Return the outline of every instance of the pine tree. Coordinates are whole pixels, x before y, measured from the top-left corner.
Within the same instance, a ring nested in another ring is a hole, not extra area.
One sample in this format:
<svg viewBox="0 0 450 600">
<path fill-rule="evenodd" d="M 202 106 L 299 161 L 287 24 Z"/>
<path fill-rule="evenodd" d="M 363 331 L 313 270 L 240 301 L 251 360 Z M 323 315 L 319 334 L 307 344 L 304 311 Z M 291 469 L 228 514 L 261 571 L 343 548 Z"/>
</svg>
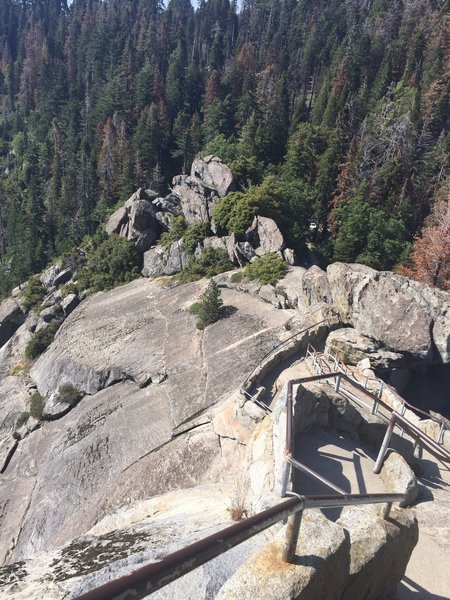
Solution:
<svg viewBox="0 0 450 600">
<path fill-rule="evenodd" d="M 223 303 L 220 290 L 214 280 L 211 279 L 206 290 L 202 295 L 200 301 L 191 306 L 190 312 L 198 317 L 197 326 L 199 329 L 203 329 L 207 326 L 219 320 Z"/>
</svg>

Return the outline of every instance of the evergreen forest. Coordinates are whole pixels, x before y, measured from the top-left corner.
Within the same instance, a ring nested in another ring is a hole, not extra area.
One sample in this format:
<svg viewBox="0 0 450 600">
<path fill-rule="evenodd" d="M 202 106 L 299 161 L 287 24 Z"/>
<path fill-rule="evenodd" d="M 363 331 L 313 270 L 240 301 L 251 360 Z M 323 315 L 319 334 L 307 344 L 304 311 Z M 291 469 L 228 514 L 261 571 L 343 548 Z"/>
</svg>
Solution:
<svg viewBox="0 0 450 600">
<path fill-rule="evenodd" d="M 0 297 L 57 257 L 67 254 L 87 236 L 92 236 L 112 211 L 140 186 L 166 193 L 174 175 L 188 172 L 195 155 L 218 154 L 232 169 L 241 185 L 239 198 L 277 206 L 288 223 L 289 240 L 301 256 L 307 242 L 324 261 L 339 260 L 415 274 L 422 268 L 434 269 L 430 283 L 445 287 L 442 277 L 449 252 L 448 194 L 449 190 L 448 135 L 450 63 L 448 1 L 438 0 L 242 0 L 201 0 L 195 8 L 186 0 L 72 0 L 0 0 Z M 430 251 L 437 265 L 428 268 L 425 258 Z"/>
</svg>

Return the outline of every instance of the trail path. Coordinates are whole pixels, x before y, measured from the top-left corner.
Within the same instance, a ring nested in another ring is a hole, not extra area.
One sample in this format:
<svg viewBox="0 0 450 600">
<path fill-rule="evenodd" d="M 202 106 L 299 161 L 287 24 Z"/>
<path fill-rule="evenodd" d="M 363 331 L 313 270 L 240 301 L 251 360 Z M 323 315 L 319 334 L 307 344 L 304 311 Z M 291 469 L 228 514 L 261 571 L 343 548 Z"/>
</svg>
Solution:
<svg viewBox="0 0 450 600">
<path fill-rule="evenodd" d="M 412 508 L 419 522 L 419 541 L 413 552 L 404 577 L 397 591 L 396 600 L 450 600 L 450 470 L 448 466 L 439 464 L 431 456 L 424 453 L 423 465 L 425 470 L 419 481 L 421 485 L 418 503 Z"/>
<path fill-rule="evenodd" d="M 395 600 L 450 600 L 450 467 L 438 462 L 424 450 L 422 462 L 423 474 L 419 477 L 420 493 L 415 506 L 407 509 L 413 511 L 419 523 L 419 541 L 413 552 L 404 577 L 397 589 Z M 295 438 L 295 456 L 305 464 L 323 475 L 333 483 L 352 493 L 377 493 L 386 491 L 380 476 L 373 474 L 373 463 L 377 455 L 377 451 L 355 439 L 342 435 L 331 429 L 316 428 Z M 306 361 L 298 361 L 280 372 L 277 381 L 266 381 L 275 401 L 283 386 L 288 380 L 302 377 L 312 374 Z M 308 494 L 332 493 L 330 489 L 302 474 L 296 474 L 295 486 L 297 493 Z M 330 509 L 326 514 L 331 519 L 335 520 L 340 517 L 341 509 Z"/>
</svg>

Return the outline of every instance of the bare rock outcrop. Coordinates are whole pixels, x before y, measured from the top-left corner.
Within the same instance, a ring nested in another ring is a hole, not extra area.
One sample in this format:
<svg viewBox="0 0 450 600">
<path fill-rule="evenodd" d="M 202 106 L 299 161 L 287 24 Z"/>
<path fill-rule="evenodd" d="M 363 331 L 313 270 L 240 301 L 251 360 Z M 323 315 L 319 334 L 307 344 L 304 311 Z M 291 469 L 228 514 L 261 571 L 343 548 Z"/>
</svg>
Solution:
<svg viewBox="0 0 450 600">
<path fill-rule="evenodd" d="M 341 263 L 334 263 L 328 267 L 327 272 L 333 303 L 338 310 L 343 322 L 350 324 L 361 333 L 378 341 L 389 350 L 405 353 L 430 362 L 450 362 L 450 295 L 389 272 L 379 272 L 361 265 L 348 265 Z"/>
<path fill-rule="evenodd" d="M 200 178 L 209 188 L 217 190 L 219 197 L 223 197 L 228 193 L 234 189 L 235 183 L 234 177 L 228 166 L 223 163 L 221 159 L 213 155 L 209 155 L 202 158 L 198 158 L 194 160 L 191 169 L 191 176 Z"/>
<path fill-rule="evenodd" d="M 356 347 L 363 345 L 367 347 L 368 355 L 373 354 L 376 361 L 388 363 L 405 361 L 412 364 L 424 361 L 429 364 L 436 364 L 450 362 L 450 298 L 449 294 L 389 272 L 379 272 L 363 265 L 355 264 L 334 263 L 328 267 L 326 274 L 315 267 L 311 267 L 303 276 L 302 284 L 305 300 L 309 304 L 324 300 L 335 307 L 343 324 L 352 326 L 360 336 L 356 342 Z"/>
<path fill-rule="evenodd" d="M 3 557 L 8 548 L 13 547 L 12 559 L 32 556 L 38 549 L 58 546 L 77 536 L 95 523 L 101 513 L 101 507 L 106 497 L 114 491 L 116 477 L 128 466 L 144 455 L 170 440 L 172 428 L 168 399 L 163 390 L 151 387 L 141 390 L 128 381 L 98 393 L 88 402 L 82 403 L 61 421 L 55 421 L 45 424 L 45 435 L 36 432 L 21 441 L 18 449 L 5 474 L 0 491 L 0 503 L 19 496 L 24 476 L 32 491 L 28 497 L 28 502 L 22 507 L 21 530 L 12 531 L 11 539 L 3 535 L 0 550 Z M 8 506 L 2 513 L 2 529 L 11 530 L 8 526 L 18 517 L 19 507 Z"/>
<path fill-rule="evenodd" d="M 63 410 L 52 416 L 59 419 L 44 423 L 22 440 L 2 477 L 0 492 L 1 559 L 11 561 L 31 556 L 40 549 L 51 549 L 78 536 L 106 514 L 127 504 L 171 489 L 218 481 L 237 472 L 246 430 L 236 425 L 237 438 L 229 432 L 225 434 L 211 411 L 219 403 L 227 399 L 268 351 L 292 333 L 284 325 L 293 317 L 293 311 L 278 311 L 268 304 L 232 290 L 223 290 L 224 303 L 235 308 L 227 316 L 202 332 L 196 329 L 196 320 L 188 311 L 206 287 L 205 281 L 169 288 L 156 281 L 141 279 L 106 293 L 100 293 L 87 299 L 68 316 L 52 344 L 33 366 L 31 374 L 44 397 L 56 392 L 63 383 L 69 383 L 87 395 L 68 414 Z M 11 409 L 8 419 L 13 420 L 18 411 Z M 21 498 L 21 502 L 10 502 L 10 498 Z"/>
<path fill-rule="evenodd" d="M 108 234 L 115 233 L 134 242 L 139 252 L 144 252 L 150 248 L 157 240 L 162 230 L 161 225 L 161 221 L 157 219 L 157 209 L 152 201 L 156 199 L 157 194 L 151 190 L 144 190 L 140 187 L 127 201 L 124 206 L 120 208 L 111 215 L 104 229 Z"/>
<path fill-rule="evenodd" d="M 179 197 L 183 215 L 188 225 L 198 223 L 211 221 L 212 217 L 212 212 L 214 205 L 219 198 L 218 194 L 216 190 L 206 185 L 204 181 L 194 175 L 189 176 L 178 176 L 173 179 L 173 193 Z"/>
<path fill-rule="evenodd" d="M 350 328 L 342 328 L 331 332 L 327 339 L 325 351 L 326 353 L 337 357 L 346 364 L 353 365 L 357 365 L 362 359 L 369 358 L 371 367 L 386 369 L 401 366 L 406 360 L 403 354 L 390 351 L 383 348 L 380 343 L 365 335 L 360 334 L 356 329 Z"/>
<path fill-rule="evenodd" d="M 9 340 L 18 328 L 25 320 L 25 315 L 17 302 L 11 298 L 9 298 L 0 303 L 0 348 Z"/>
<path fill-rule="evenodd" d="M 169 276 L 178 273 L 188 266 L 189 262 L 192 260 L 192 256 L 188 254 L 183 245 L 182 241 L 177 241 L 172 243 L 169 247 L 159 246 L 154 247 L 144 252 L 142 274 L 144 277 L 148 277 L 165 275 Z"/>
<path fill-rule="evenodd" d="M 266 217 L 256 216 L 253 220 L 252 224 L 245 234 L 247 239 L 255 249 L 256 256 L 262 256 L 268 253 L 282 251 L 285 245 L 283 236 L 274 220 Z"/>
<path fill-rule="evenodd" d="M 190 175 L 178 175 L 173 178 L 171 193 L 164 198 L 158 197 L 150 190 L 138 189 L 109 219 L 105 227 L 107 234 L 115 233 L 134 241 L 137 248 L 144 256 L 144 267 L 142 271 L 144 276 L 172 275 L 177 273 L 187 266 L 192 257 L 184 251 L 180 259 L 181 239 L 168 248 L 155 246 L 163 232 L 171 230 L 174 216 L 181 216 L 188 226 L 203 223 L 209 223 L 211 228 L 217 235 L 206 238 L 199 243 L 195 251 L 195 257 L 199 258 L 206 247 L 226 251 L 231 262 L 240 267 L 256 258 L 275 251 L 291 265 L 295 264 L 295 252 L 291 249 L 285 248 L 285 242 L 282 234 L 274 220 L 266 217 L 256 216 L 244 236 L 237 240 L 234 234 L 222 236 L 213 223 L 213 210 L 217 201 L 235 188 L 235 182 L 231 169 L 215 156 L 194 159 Z"/>
<path fill-rule="evenodd" d="M 104 518 L 84 535 L 57 550 L 37 552 L 32 561 L 20 561 L 0 569 L 3 597 L 18 600 L 28 600 L 41 596 L 48 600 L 60 600 L 64 597 L 75 597 L 112 579 L 125 575 L 147 563 L 231 524 L 229 508 L 229 486 L 223 482 L 217 485 L 205 485 L 183 490 L 177 490 L 132 504 Z M 151 595 L 152 599 L 159 600 L 213 598 L 221 587 L 237 569 L 243 561 L 274 538 L 268 530 L 256 536 Z"/>
<path fill-rule="evenodd" d="M 0 379 L 9 375 L 18 366 L 22 363 L 26 346 L 32 338 L 32 334 L 26 324 L 22 324 L 16 331 L 6 344 L 0 349 Z M 37 315 L 34 316 L 38 319 Z"/>
<path fill-rule="evenodd" d="M 349 575 L 341 600 L 353 600 L 357 598 L 364 598 L 368 600 L 378 600 L 382 598 L 388 598 L 395 590 L 406 569 L 409 558 L 418 540 L 418 528 L 417 521 L 412 514 L 401 510 L 395 510 L 390 520 L 375 516 L 373 507 L 350 507 L 345 509 L 337 524 L 342 526 L 348 533 L 350 541 L 350 564 Z"/>
<path fill-rule="evenodd" d="M 312 265 L 306 272 L 305 270 L 301 283 L 301 287 L 306 305 L 310 305 L 322 302 L 331 303 L 332 299 L 329 285 L 326 273 L 316 265 Z"/>
<path fill-rule="evenodd" d="M 237 262 L 236 259 L 236 252 L 235 248 L 236 244 L 236 239 L 233 233 L 227 236 L 219 237 L 214 236 L 204 239 L 202 244 L 203 248 L 212 248 L 216 250 L 224 250 L 226 251 L 231 262 L 233 263 Z M 202 248 L 196 250 L 195 256 L 201 256 Z"/>
<path fill-rule="evenodd" d="M 30 396 L 26 385 L 17 377 L 8 376 L 0 380 L 0 396 L 1 400 L 0 405 L 0 472 L 4 467 L 13 443 L 13 433 L 16 427 L 16 423 L 19 416 L 28 409 L 28 401 Z"/>
<path fill-rule="evenodd" d="M 294 600 L 317 600 L 325 598 L 332 600 L 340 600 L 346 581 L 349 565 L 349 543 L 342 528 L 329 521 L 317 511 L 309 511 L 303 516 L 298 545 L 299 561 L 293 564 L 287 564 L 281 560 L 282 544 L 278 541 L 268 545 L 244 563 L 222 588 L 216 598 L 218 600 L 251 600 L 257 598 L 261 600 L 279 600 L 280 598 Z"/>
</svg>

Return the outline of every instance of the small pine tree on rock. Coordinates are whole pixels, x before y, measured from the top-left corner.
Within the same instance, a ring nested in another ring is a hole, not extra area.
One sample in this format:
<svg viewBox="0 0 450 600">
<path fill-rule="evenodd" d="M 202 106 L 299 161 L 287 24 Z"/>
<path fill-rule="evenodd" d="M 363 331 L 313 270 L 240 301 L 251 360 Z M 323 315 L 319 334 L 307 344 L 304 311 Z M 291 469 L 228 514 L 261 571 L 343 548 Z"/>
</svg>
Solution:
<svg viewBox="0 0 450 600">
<path fill-rule="evenodd" d="M 221 310 L 223 303 L 220 290 L 214 280 L 211 279 L 206 290 L 201 297 L 199 302 L 193 304 L 190 310 L 191 314 L 196 315 L 198 319 L 197 326 L 199 329 L 203 329 L 207 326 L 217 321 L 221 315 Z"/>
</svg>

